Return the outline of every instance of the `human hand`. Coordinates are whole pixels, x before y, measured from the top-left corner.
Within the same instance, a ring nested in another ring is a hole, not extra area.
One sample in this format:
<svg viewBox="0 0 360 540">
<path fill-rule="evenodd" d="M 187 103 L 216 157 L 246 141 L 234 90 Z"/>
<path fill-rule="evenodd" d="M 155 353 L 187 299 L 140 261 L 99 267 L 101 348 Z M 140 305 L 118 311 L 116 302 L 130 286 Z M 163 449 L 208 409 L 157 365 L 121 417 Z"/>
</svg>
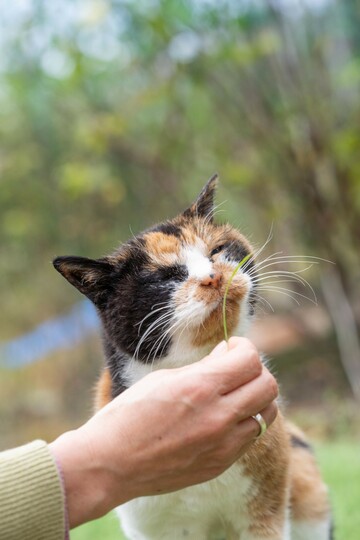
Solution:
<svg viewBox="0 0 360 540">
<path fill-rule="evenodd" d="M 259 431 L 259 425 L 250 417 L 260 411 L 268 426 L 275 418 L 278 410 L 274 401 L 278 392 L 275 379 L 261 363 L 258 353 L 253 344 L 245 338 L 231 338 L 228 346 L 224 341 L 201 361 L 182 368 L 155 371 L 138 382 L 107 405 L 77 430 L 64 434 L 49 446 L 60 463 L 64 474 L 70 525 L 72 527 L 103 515 L 116 506 L 137 497 L 169 492 L 214 478 L 225 470 L 244 453 Z"/>
</svg>

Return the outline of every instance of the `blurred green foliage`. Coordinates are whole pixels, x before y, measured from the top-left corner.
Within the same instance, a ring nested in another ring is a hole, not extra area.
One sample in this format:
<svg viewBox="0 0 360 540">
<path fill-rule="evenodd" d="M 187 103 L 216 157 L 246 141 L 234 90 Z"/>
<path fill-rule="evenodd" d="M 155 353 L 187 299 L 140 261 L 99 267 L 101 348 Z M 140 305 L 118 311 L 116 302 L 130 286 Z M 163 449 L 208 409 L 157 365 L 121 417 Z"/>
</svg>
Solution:
<svg viewBox="0 0 360 540">
<path fill-rule="evenodd" d="M 214 170 L 219 170 L 230 201 L 228 215 L 238 221 L 260 241 L 264 240 L 273 220 L 275 224 L 275 247 L 301 249 L 330 258 L 337 264 L 347 289 L 355 294 L 359 254 L 355 243 L 359 235 L 360 192 L 358 155 L 359 137 L 359 42 L 356 31 L 360 17 L 356 1 L 303 3 L 293 1 L 273 3 L 192 0 L 112 1 L 33 0 L 21 5 L 8 6 L 1 14 L 3 26 L 0 83 L 0 228 L 1 250 L 0 263 L 2 291 L 12 290 L 20 278 L 29 287 L 34 275 L 50 272 L 46 262 L 60 252 L 103 254 L 129 235 L 129 223 L 135 231 L 180 209 Z"/>
</svg>

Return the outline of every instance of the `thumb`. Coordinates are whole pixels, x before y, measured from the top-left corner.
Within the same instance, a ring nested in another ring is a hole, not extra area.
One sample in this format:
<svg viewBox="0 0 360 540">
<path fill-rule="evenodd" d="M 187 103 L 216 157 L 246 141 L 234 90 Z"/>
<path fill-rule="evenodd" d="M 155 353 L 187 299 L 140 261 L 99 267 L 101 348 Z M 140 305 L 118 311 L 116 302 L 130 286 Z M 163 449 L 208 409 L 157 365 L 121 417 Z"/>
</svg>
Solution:
<svg viewBox="0 0 360 540">
<path fill-rule="evenodd" d="M 224 340 L 219 343 L 211 352 L 208 356 L 212 357 L 221 354 L 223 354 L 233 349 L 238 345 L 242 338 L 235 336 L 234 336 L 230 338 L 228 342 Z"/>
<path fill-rule="evenodd" d="M 226 353 L 229 349 L 228 347 L 228 343 L 224 340 L 215 346 L 215 347 L 210 353 L 208 356 L 209 357 L 219 356 L 218 355 Z"/>
</svg>

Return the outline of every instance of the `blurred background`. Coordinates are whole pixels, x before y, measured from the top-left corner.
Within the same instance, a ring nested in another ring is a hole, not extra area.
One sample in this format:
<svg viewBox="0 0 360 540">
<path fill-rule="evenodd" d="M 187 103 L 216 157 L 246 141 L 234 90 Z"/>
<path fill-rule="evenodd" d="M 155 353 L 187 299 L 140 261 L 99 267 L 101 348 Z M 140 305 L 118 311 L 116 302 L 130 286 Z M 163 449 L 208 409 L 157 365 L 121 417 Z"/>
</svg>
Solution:
<svg viewBox="0 0 360 540">
<path fill-rule="evenodd" d="M 320 460 L 333 492 L 339 539 L 358 540 L 360 492 L 360 249 L 360 3 L 356 0 L 56 0 L 19 0 L 10 3 L 0 0 L 0 445 L 3 449 L 38 437 L 49 440 L 84 421 L 92 412 L 92 389 L 103 364 L 97 317 L 89 304 L 57 274 L 50 262 L 55 256 L 69 254 L 97 257 L 108 253 L 134 233 L 184 209 L 216 170 L 220 175 L 218 219 L 232 222 L 259 248 L 273 234 L 261 258 L 280 252 L 284 255 L 309 255 L 330 261 L 312 265 L 280 265 L 279 270 L 299 271 L 315 291 L 317 302 L 310 288 L 294 282 L 264 293 L 251 337 L 271 357 L 288 412 L 318 443 Z M 78 529 L 73 538 L 106 538 L 106 524 L 97 529 Z"/>
</svg>

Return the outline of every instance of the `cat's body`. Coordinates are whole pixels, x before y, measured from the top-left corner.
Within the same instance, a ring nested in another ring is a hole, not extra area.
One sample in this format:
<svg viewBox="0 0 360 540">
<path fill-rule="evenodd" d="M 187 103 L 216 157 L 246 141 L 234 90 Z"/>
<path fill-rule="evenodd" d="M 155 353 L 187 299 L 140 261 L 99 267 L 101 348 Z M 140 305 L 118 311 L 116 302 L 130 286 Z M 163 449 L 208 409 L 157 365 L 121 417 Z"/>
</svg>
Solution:
<svg viewBox="0 0 360 540">
<path fill-rule="evenodd" d="M 207 184 L 194 204 L 178 217 L 146 231 L 123 246 L 111 256 L 95 261 L 78 257 L 64 257 L 56 259 L 55 266 L 68 280 L 93 301 L 97 308 L 103 324 L 106 366 L 97 388 L 97 407 L 101 407 L 153 369 L 179 367 L 201 359 L 223 338 L 222 303 L 226 286 L 237 264 L 253 250 L 240 233 L 228 225 L 218 225 L 213 222 L 213 200 L 216 181 L 215 176 Z M 284 421 L 280 413 L 275 422 L 261 438 L 256 440 L 244 456 L 217 479 L 170 494 L 140 498 L 126 503 L 117 509 L 125 533 L 130 540 L 301 540 L 330 540 L 330 515 L 326 489 L 320 478 L 312 453 L 302 433 Z M 226 314 L 229 333 L 244 336 L 254 309 L 256 285 L 254 260 L 252 256 L 234 278 L 228 292 Z"/>
</svg>

